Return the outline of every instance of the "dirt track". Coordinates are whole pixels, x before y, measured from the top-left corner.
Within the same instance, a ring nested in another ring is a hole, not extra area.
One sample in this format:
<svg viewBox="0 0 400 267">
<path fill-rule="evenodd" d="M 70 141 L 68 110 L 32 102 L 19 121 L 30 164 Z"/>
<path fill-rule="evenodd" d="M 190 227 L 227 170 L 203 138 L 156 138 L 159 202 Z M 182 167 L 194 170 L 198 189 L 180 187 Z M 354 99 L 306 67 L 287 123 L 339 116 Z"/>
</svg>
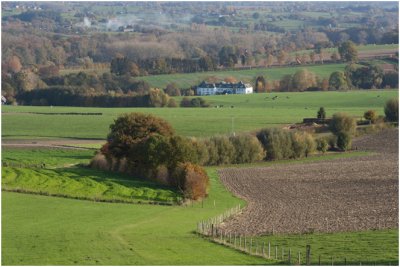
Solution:
<svg viewBox="0 0 400 267">
<path fill-rule="evenodd" d="M 23 148 L 54 148 L 77 149 L 87 149 L 89 148 L 79 147 L 79 144 L 103 144 L 107 141 L 103 140 L 93 139 L 67 139 L 45 140 L 40 140 L 34 139 L 36 140 L 2 140 L 1 145 L 2 147 Z"/>
<path fill-rule="evenodd" d="M 248 206 L 241 214 L 230 220 L 223 225 L 223 229 L 244 234 L 287 233 L 326 232 L 351 231 L 371 229 L 398 228 L 398 130 L 391 129 L 372 136 L 366 136 L 353 143 L 360 150 L 369 150 L 376 151 L 377 155 L 325 161 L 323 162 L 282 165 L 260 168 L 245 168 L 241 169 L 231 168 L 218 171 L 221 179 L 227 188 L 235 194 L 248 202 Z"/>
</svg>

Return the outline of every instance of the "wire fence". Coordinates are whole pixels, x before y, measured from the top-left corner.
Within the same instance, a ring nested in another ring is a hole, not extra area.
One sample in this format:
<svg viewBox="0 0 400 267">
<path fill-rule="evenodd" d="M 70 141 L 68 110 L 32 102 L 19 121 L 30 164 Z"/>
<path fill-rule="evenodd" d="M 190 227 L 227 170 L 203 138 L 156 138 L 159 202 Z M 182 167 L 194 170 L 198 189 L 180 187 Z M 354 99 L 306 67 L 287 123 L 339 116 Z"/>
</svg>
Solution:
<svg viewBox="0 0 400 267">
<path fill-rule="evenodd" d="M 323 255 L 316 255 L 312 254 L 312 250 L 310 245 L 306 245 L 306 247 L 302 249 L 297 248 L 293 249 L 289 247 L 279 246 L 269 241 L 261 240 L 257 238 L 230 231 L 222 230 L 221 225 L 222 223 L 232 217 L 241 213 L 241 206 L 239 205 L 228 210 L 222 214 L 207 220 L 201 221 L 197 223 L 197 233 L 215 243 L 223 245 L 253 256 L 265 258 L 266 260 L 278 262 L 281 264 L 290 265 L 347 265 L 366 265 L 370 266 L 378 264 L 378 265 L 382 265 L 381 261 L 370 260 L 365 258 L 361 258 L 358 260 L 350 259 L 343 257 Z M 384 265 L 398 265 L 398 260 L 387 260 Z"/>
</svg>

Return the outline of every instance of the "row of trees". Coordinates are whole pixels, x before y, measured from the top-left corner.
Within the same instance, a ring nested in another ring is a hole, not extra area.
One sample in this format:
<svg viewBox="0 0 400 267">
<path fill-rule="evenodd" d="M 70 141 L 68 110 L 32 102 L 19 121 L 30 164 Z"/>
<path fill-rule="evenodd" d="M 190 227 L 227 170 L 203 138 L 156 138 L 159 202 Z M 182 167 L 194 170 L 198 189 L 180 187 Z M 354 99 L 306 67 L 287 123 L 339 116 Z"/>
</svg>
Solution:
<svg viewBox="0 0 400 267">
<path fill-rule="evenodd" d="M 328 90 L 348 90 L 357 88 L 360 89 L 397 88 L 399 84 L 398 72 L 390 72 L 384 73 L 380 66 L 363 63 L 362 65 L 350 64 L 346 66 L 345 71 L 336 71 L 332 73 L 328 79 L 324 78 L 322 79 L 312 72 L 306 69 L 302 69 L 296 72 L 292 75 L 290 74 L 283 76 L 279 83 L 267 81 L 264 77 L 261 76 L 257 77 L 255 84 L 255 92 L 278 91 L 290 92 L 293 91 L 305 91 Z"/>
<path fill-rule="evenodd" d="M 59 87 L 55 86 L 44 89 L 37 89 L 35 90 L 22 92 L 16 95 L 19 104 L 23 105 L 46 106 L 52 105 L 53 106 L 71 106 L 94 107 L 177 107 L 178 105 L 173 98 L 171 98 L 160 89 L 149 89 L 148 93 L 144 94 L 129 95 L 125 94 L 81 94 L 81 87 Z"/>
<path fill-rule="evenodd" d="M 111 60 L 110 71 L 117 75 L 124 75 L 128 74 L 134 77 L 138 76 L 155 75 L 160 74 L 183 73 L 191 73 L 196 72 L 211 71 L 216 70 L 218 63 L 214 58 L 207 56 L 202 57 L 198 59 L 165 58 L 147 59 L 139 59 L 134 62 L 126 57 L 122 56 L 118 56 Z"/>
</svg>

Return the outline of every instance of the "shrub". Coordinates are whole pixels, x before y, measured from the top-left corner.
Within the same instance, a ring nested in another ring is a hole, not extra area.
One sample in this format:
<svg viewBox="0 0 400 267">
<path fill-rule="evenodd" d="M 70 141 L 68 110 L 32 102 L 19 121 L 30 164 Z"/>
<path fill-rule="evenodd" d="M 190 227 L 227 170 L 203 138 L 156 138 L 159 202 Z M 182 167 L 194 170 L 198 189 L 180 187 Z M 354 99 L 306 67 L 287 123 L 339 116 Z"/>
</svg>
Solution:
<svg viewBox="0 0 400 267">
<path fill-rule="evenodd" d="M 372 123 L 376 123 L 375 122 L 377 118 L 377 115 L 375 110 L 369 110 L 364 113 L 364 118 Z"/>
<path fill-rule="evenodd" d="M 346 132 L 352 134 L 355 132 L 356 124 L 355 120 L 351 117 L 348 115 L 344 113 L 335 113 L 332 118 L 330 126 L 330 130 L 336 135 L 342 132 Z"/>
<path fill-rule="evenodd" d="M 249 135 L 240 135 L 238 136 L 234 136 L 230 137 L 230 141 L 234 147 L 235 151 L 235 155 L 234 158 L 233 163 L 250 163 L 255 162 L 261 160 L 265 157 L 265 153 L 262 146 L 256 137 Z"/>
<path fill-rule="evenodd" d="M 166 165 L 161 165 L 157 167 L 155 171 L 155 181 L 161 184 L 166 185 L 170 185 L 171 182 L 170 179 L 169 171 Z"/>
<path fill-rule="evenodd" d="M 313 138 L 309 133 L 303 132 L 296 132 L 292 134 L 291 133 L 292 141 L 292 145 L 293 155 L 291 155 L 295 158 L 299 158 L 304 156 L 306 157 L 311 153 L 315 151 L 315 142 Z"/>
<path fill-rule="evenodd" d="M 190 139 L 191 145 L 196 152 L 195 155 L 196 159 L 195 157 L 194 163 L 196 163 L 200 165 L 205 165 L 209 160 L 209 152 L 207 146 L 204 141 L 199 141 L 196 139 Z"/>
<path fill-rule="evenodd" d="M 101 153 L 97 153 L 91 160 L 89 164 L 90 167 L 96 169 L 100 170 L 109 171 L 110 169 L 110 165 L 105 155 Z"/>
<path fill-rule="evenodd" d="M 347 132 L 341 132 L 337 134 L 337 144 L 338 148 L 344 151 L 345 151 L 351 148 L 351 134 Z"/>
<path fill-rule="evenodd" d="M 210 145 L 215 147 L 216 151 L 215 151 L 213 155 L 215 156 L 215 152 L 216 152 L 217 157 L 213 157 L 213 162 L 210 162 L 210 165 L 220 165 L 233 163 L 235 158 L 235 148 L 230 141 L 228 137 L 224 136 L 220 136 L 218 137 L 212 137 L 210 140 Z"/>
<path fill-rule="evenodd" d="M 319 111 L 317 113 L 317 118 L 320 119 L 325 119 L 326 117 L 326 113 L 324 107 L 320 107 Z"/>
<path fill-rule="evenodd" d="M 176 102 L 173 98 L 170 98 L 168 101 L 167 107 L 173 108 L 178 106 Z"/>
<path fill-rule="evenodd" d="M 328 139 L 327 142 L 328 140 L 329 148 L 330 150 L 334 150 L 336 146 L 337 142 L 337 137 L 335 135 L 331 135 Z"/>
<path fill-rule="evenodd" d="M 180 96 L 181 94 L 180 90 L 176 84 L 177 83 L 170 83 L 166 86 L 165 90 L 166 91 L 164 92 L 170 96 Z"/>
<path fill-rule="evenodd" d="M 398 98 L 393 98 L 389 100 L 388 100 L 385 105 L 384 110 L 386 117 L 387 120 L 393 122 L 398 122 L 399 118 L 398 117 L 398 107 L 399 103 L 398 102 Z"/>
<path fill-rule="evenodd" d="M 266 159 L 273 160 L 293 158 L 292 141 L 291 133 L 280 129 L 262 129 L 257 135 L 258 140 L 260 141 L 263 147 L 266 152 Z"/>
<path fill-rule="evenodd" d="M 197 163 L 198 158 L 196 154 L 196 150 L 193 146 L 191 142 L 188 138 L 179 136 L 174 136 L 169 139 L 169 149 L 167 150 L 168 164 L 169 168 L 173 169 L 180 163 L 184 162 L 188 162 Z"/>
<path fill-rule="evenodd" d="M 209 139 L 204 141 L 204 146 L 206 147 L 208 156 L 208 160 L 206 162 L 207 165 L 217 165 L 219 161 L 219 158 L 218 151 L 214 143 Z"/>
<path fill-rule="evenodd" d="M 318 138 L 316 141 L 316 149 L 321 152 L 324 153 L 328 150 L 329 147 L 327 138 Z"/>
<path fill-rule="evenodd" d="M 193 98 L 191 99 L 187 97 L 184 97 L 181 101 L 180 106 L 183 107 L 208 107 L 210 106 L 205 99 L 204 99 L 200 97 Z"/>
<path fill-rule="evenodd" d="M 209 178 L 207 174 L 203 168 L 197 165 L 190 163 L 182 163 L 177 166 L 174 172 L 174 176 L 173 178 L 176 185 L 178 189 L 182 191 L 185 198 L 190 199 L 197 200 L 206 197 L 208 194 L 209 182 Z"/>
</svg>

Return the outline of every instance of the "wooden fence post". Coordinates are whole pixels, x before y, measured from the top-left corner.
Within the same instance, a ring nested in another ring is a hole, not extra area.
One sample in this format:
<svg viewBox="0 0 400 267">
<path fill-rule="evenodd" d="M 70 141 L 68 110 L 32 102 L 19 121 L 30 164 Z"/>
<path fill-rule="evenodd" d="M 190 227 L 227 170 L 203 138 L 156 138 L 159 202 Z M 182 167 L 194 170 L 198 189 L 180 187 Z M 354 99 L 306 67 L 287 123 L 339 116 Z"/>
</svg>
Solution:
<svg viewBox="0 0 400 267">
<path fill-rule="evenodd" d="M 265 241 L 263 241 L 262 250 L 262 256 L 265 257 Z"/>
<path fill-rule="evenodd" d="M 255 255 L 258 255 L 258 243 L 256 240 L 255 244 L 256 250 L 255 251 Z"/>
<path fill-rule="evenodd" d="M 321 265 L 321 255 L 319 255 L 318 261 L 318 265 Z"/>
<path fill-rule="evenodd" d="M 288 256 L 288 265 L 292 264 L 291 263 L 291 250 L 289 247 Z"/>
<path fill-rule="evenodd" d="M 306 245 L 306 265 L 310 265 L 310 256 L 311 250 L 310 245 Z"/>
<path fill-rule="evenodd" d="M 282 247 L 282 252 L 281 259 L 284 260 L 284 247 Z"/>
<path fill-rule="evenodd" d="M 275 258 L 277 261 L 278 257 L 278 248 L 279 247 L 275 246 Z"/>
<path fill-rule="evenodd" d="M 271 256 L 270 258 L 271 254 L 271 250 L 270 241 L 268 241 L 268 257 L 270 260 Z"/>
<path fill-rule="evenodd" d="M 298 265 L 301 265 L 301 254 L 302 253 L 298 252 Z"/>
<path fill-rule="evenodd" d="M 251 255 L 252 251 L 252 246 L 253 240 L 251 237 L 250 244 L 249 252 Z"/>
</svg>

